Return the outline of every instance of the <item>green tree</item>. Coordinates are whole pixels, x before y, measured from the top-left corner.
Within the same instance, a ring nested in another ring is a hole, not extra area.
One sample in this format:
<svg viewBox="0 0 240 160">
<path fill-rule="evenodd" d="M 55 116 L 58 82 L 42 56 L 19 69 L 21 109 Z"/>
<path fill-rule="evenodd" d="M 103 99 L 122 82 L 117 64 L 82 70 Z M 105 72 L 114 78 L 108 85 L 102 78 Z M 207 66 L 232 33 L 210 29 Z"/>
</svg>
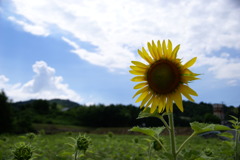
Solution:
<svg viewBox="0 0 240 160">
<path fill-rule="evenodd" d="M 240 120 L 240 104 L 238 107 L 238 117 Z"/>
<path fill-rule="evenodd" d="M 49 107 L 50 109 L 49 104 L 47 100 L 43 100 L 39 99 L 41 100 L 35 100 L 32 105 L 33 105 L 33 107 L 36 112 L 36 113 L 43 114 L 48 114 L 49 112 Z"/>
<path fill-rule="evenodd" d="M 1 91 L 0 94 L 0 133 L 9 132 L 11 131 L 13 123 L 12 124 L 13 120 L 12 122 L 12 116 L 11 103 L 10 103 L 8 98 L 4 92 L 5 91 Z"/>
<path fill-rule="evenodd" d="M 220 118 L 215 115 L 214 115 L 210 113 L 206 113 L 204 116 L 204 122 L 207 123 L 213 123 L 217 124 L 221 123 L 221 122 Z"/>
</svg>

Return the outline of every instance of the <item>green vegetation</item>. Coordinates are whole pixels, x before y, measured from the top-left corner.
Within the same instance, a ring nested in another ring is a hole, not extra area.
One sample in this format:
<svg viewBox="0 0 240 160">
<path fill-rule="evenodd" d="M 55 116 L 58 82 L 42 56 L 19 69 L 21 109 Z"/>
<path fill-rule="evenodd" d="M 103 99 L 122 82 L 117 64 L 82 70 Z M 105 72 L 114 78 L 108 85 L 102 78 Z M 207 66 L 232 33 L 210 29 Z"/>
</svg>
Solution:
<svg viewBox="0 0 240 160">
<path fill-rule="evenodd" d="M 78 159 L 91 160 L 148 160 L 150 155 L 151 155 L 152 160 L 156 160 L 162 158 L 163 149 L 154 147 L 154 140 L 150 139 L 146 136 L 138 135 L 116 135 L 111 133 L 111 137 L 109 134 L 101 135 L 97 135 L 91 134 L 86 136 L 92 140 L 87 150 L 83 153 L 79 153 Z M 74 159 L 75 149 L 70 144 L 74 144 L 74 141 L 71 139 L 76 139 L 79 135 L 76 133 L 66 133 L 51 135 L 36 135 L 31 139 L 27 134 L 15 136 L 17 135 L 0 135 L 0 160 L 12 160 L 14 156 L 16 146 L 25 146 L 28 148 L 27 153 L 31 149 L 32 156 L 36 160 L 69 160 Z M 216 156 L 221 157 L 221 159 L 227 160 L 228 155 L 224 156 L 222 152 L 223 150 L 228 148 L 228 146 L 224 145 L 222 140 L 216 139 L 207 139 L 200 137 L 194 137 L 187 145 L 186 149 L 182 150 L 182 155 L 189 156 L 188 160 L 195 159 L 203 155 L 211 159 L 212 155 Z M 178 147 L 186 138 L 186 136 L 177 136 L 177 141 Z M 168 144 L 168 139 L 165 135 L 161 137 L 161 142 Z M 165 148 L 169 151 L 169 145 Z"/>
<path fill-rule="evenodd" d="M 10 101 L 5 93 L 1 90 L 0 95 L 0 124 L 1 126 L 0 133 L 4 133 L 8 132 L 13 133 L 17 133 L 36 132 L 35 126 L 43 124 L 58 125 L 71 125 L 85 127 L 125 127 L 142 126 L 151 127 L 163 125 L 159 120 L 153 117 L 141 119 L 136 119 L 141 110 L 138 107 L 131 105 L 112 104 L 107 106 L 102 104 L 86 106 L 75 103 L 68 100 L 62 100 L 58 99 L 50 100 L 33 100 L 14 103 Z M 189 127 L 189 123 L 195 121 L 207 123 L 220 123 L 220 119 L 213 114 L 213 109 L 212 105 L 201 102 L 199 104 L 187 101 L 183 101 L 185 110 L 184 113 L 176 109 L 174 113 L 175 126 Z M 240 108 L 231 107 L 224 106 L 225 113 L 225 122 L 231 118 L 227 115 L 231 115 L 238 117 L 240 114 L 238 113 Z"/>
<path fill-rule="evenodd" d="M 178 109 L 174 113 L 175 123 L 177 127 L 175 129 L 171 126 L 166 124 L 169 119 L 169 124 L 173 124 L 173 120 L 167 116 L 153 113 L 152 114 L 141 112 L 140 108 L 130 105 L 93 105 L 89 106 L 79 105 L 68 100 L 33 100 L 22 102 L 12 103 L 2 90 L 0 94 L 0 125 L 4 127 L 0 127 L 0 160 L 26 160 L 30 159 L 43 160 L 66 160 L 71 159 L 98 160 L 148 160 L 171 159 L 173 154 L 180 160 L 225 160 L 238 159 L 240 151 L 239 140 L 240 134 L 239 130 L 240 123 L 238 118 L 239 114 L 239 108 L 229 107 L 224 106 L 225 120 L 231 128 L 219 124 L 221 119 L 213 115 L 213 108 L 211 104 L 202 103 L 198 104 L 190 102 L 184 102 L 186 111 L 182 113 Z M 174 131 L 179 135 L 179 130 L 186 130 L 182 134 L 189 134 L 190 138 L 186 136 L 176 136 L 176 146 L 175 150 L 172 149 L 173 141 L 165 136 L 164 131 L 170 131 L 174 136 Z M 220 130 L 222 132 L 220 136 L 225 138 L 225 141 L 218 139 L 206 139 L 197 135 Z M 150 136 L 136 135 L 126 135 L 135 133 L 130 131 L 138 132 Z M 77 134 L 78 132 L 91 134 Z M 101 133 L 101 135 L 92 134 L 93 133 Z M 118 135 L 115 133 L 120 133 L 125 135 Z M 219 123 L 217 124 L 206 124 L 209 123 Z M 229 117 L 227 114 L 234 115 Z M 188 131 L 185 128 L 193 130 Z M 132 126 L 133 128 L 129 131 Z"/>
</svg>

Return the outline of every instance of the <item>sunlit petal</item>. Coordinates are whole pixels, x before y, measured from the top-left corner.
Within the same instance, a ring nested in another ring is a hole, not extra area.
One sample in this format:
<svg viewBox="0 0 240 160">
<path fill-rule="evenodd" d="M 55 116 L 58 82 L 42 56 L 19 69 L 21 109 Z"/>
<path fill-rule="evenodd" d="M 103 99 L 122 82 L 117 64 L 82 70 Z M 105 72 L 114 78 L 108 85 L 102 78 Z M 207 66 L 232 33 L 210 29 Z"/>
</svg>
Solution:
<svg viewBox="0 0 240 160">
<path fill-rule="evenodd" d="M 163 57 L 168 57 L 168 52 L 165 40 L 164 40 L 162 44 L 163 50 Z"/>
<path fill-rule="evenodd" d="M 183 112 L 183 106 L 182 101 L 182 97 L 180 93 L 181 92 L 176 91 L 173 95 L 172 93 L 172 97 L 177 106 L 180 110 L 181 111 Z"/>
<path fill-rule="evenodd" d="M 132 77 L 131 81 L 136 82 L 146 81 L 146 77 L 144 76 L 137 76 L 133 78 Z"/>
<path fill-rule="evenodd" d="M 134 89 L 138 89 L 143 87 L 147 85 L 147 82 L 143 82 L 145 83 L 140 83 L 134 86 Z"/>
<path fill-rule="evenodd" d="M 192 89 L 186 85 L 182 85 L 182 90 L 185 92 L 194 96 L 198 96 L 198 94 Z"/>
<path fill-rule="evenodd" d="M 132 74 L 137 75 L 144 75 L 145 71 L 141 71 L 132 70 L 128 71 Z"/>
<path fill-rule="evenodd" d="M 147 46 L 148 44 L 148 49 L 152 57 L 156 60 L 157 59 L 156 56 L 155 52 L 154 52 L 152 47 L 150 43 L 148 42 Z"/>
<path fill-rule="evenodd" d="M 180 45 L 177 45 L 172 52 L 172 58 L 175 59 L 176 59 L 178 51 L 180 47 Z"/>
<path fill-rule="evenodd" d="M 141 109 L 149 100 L 152 96 L 152 94 L 148 94 L 143 100 L 140 106 Z"/>
<path fill-rule="evenodd" d="M 148 95 L 148 91 L 146 91 L 144 92 L 140 95 L 136 101 L 136 103 L 140 102 L 141 101 Z"/>
<path fill-rule="evenodd" d="M 131 66 L 129 67 L 133 70 L 140 71 L 146 71 L 146 68 L 142 68 L 137 66 Z"/>
<path fill-rule="evenodd" d="M 160 40 L 158 40 L 157 43 L 158 54 L 160 58 L 161 58 L 163 54 L 162 51 L 162 46 Z"/>
<path fill-rule="evenodd" d="M 184 68 L 189 68 L 190 67 L 196 62 L 197 58 L 198 57 L 195 57 L 193 58 L 183 65 Z"/>
<path fill-rule="evenodd" d="M 172 43 L 169 39 L 168 41 L 168 52 L 169 54 L 172 53 Z"/>
<path fill-rule="evenodd" d="M 147 69 L 149 67 L 147 65 L 141 62 L 137 61 L 131 61 L 134 65 L 138 66 L 138 67 Z"/>
</svg>

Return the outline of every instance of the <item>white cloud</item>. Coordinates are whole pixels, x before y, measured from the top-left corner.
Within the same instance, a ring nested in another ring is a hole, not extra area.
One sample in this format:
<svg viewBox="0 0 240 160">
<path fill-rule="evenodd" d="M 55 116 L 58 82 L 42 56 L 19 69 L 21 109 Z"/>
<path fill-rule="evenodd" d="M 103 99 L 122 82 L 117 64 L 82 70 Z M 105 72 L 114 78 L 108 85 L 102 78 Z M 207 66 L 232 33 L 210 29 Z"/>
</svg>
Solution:
<svg viewBox="0 0 240 160">
<path fill-rule="evenodd" d="M 65 37 L 62 37 L 62 40 L 69 44 L 71 46 L 75 49 L 79 49 L 79 46 L 74 42 Z M 74 50 L 73 49 L 73 51 L 74 51 Z"/>
<path fill-rule="evenodd" d="M 228 53 L 224 52 L 223 54 L 222 52 L 220 56 L 224 58 L 227 58 L 231 55 Z"/>
<path fill-rule="evenodd" d="M 73 0 L 66 1 L 44 0 L 39 1 L 25 0 L 12 0 L 15 8 L 15 15 L 10 16 L 9 19 L 23 26 L 24 30 L 33 34 L 46 36 L 50 34 L 55 34 L 58 28 L 60 34 L 62 31 L 72 36 L 65 35 L 62 39 L 74 48 L 73 52 L 77 54 L 80 58 L 85 60 L 92 64 L 106 67 L 112 71 L 127 68 L 131 60 L 137 59 L 136 51 L 140 46 L 145 46 L 147 41 L 162 39 L 172 39 L 174 45 L 181 43 L 180 57 L 184 57 L 184 61 L 188 60 L 194 56 L 199 56 L 198 66 L 205 65 L 209 65 L 209 71 L 214 72 L 217 78 L 222 78 L 239 79 L 239 75 L 236 71 L 236 67 L 239 67 L 240 62 L 226 55 L 213 55 L 213 52 L 219 51 L 223 48 L 232 48 L 240 51 L 240 32 L 239 28 L 240 24 L 239 18 L 240 6 L 233 2 L 228 0 L 220 0 L 210 1 L 206 0 L 198 1 L 187 0 L 177 1 L 166 1 L 162 0 L 140 1 L 135 0 L 131 1 L 126 0 L 114 1 L 108 0 L 96 1 L 81 0 L 83 1 Z M 96 47 L 94 51 L 87 48 L 82 47 L 80 42 L 86 42 Z M 223 75 L 223 71 L 228 74 Z M 24 18 L 15 18 L 20 16 Z"/>
<path fill-rule="evenodd" d="M 14 22 L 22 26 L 24 30 L 24 31 L 29 32 L 32 34 L 37 35 L 44 36 L 48 36 L 49 34 L 45 28 L 40 25 L 37 24 L 33 25 L 20 20 L 18 20 L 14 17 L 11 16 L 7 18 L 9 19 L 9 20 Z"/>
<path fill-rule="evenodd" d="M 6 77 L 7 76 L 2 75 L 0 75 L 0 84 L 4 84 L 10 80 Z"/>
<path fill-rule="evenodd" d="M 55 73 L 55 69 L 48 66 L 46 62 L 42 61 L 37 61 L 33 66 L 33 70 L 35 74 L 32 80 L 29 81 L 24 84 L 11 84 L 8 82 L 9 80 L 6 76 L 2 75 L 0 75 L 0 87 L 4 89 L 10 97 L 14 99 L 15 101 L 31 99 L 39 98 L 46 99 L 51 99 L 55 98 L 68 99 L 78 102 L 82 102 L 83 100 L 74 90 L 70 89 L 68 85 L 64 83 L 63 82 L 63 78 L 60 76 L 56 76 Z"/>
<path fill-rule="evenodd" d="M 200 57 L 201 61 L 201 66 L 204 65 L 208 66 L 208 68 L 207 70 L 213 74 L 216 79 L 221 79 L 226 81 L 226 85 L 231 86 L 238 86 L 240 81 L 240 74 L 239 70 L 240 66 L 240 58 L 235 58 L 231 57 L 229 53 L 223 52 L 225 53 L 220 54 L 220 56 L 219 57 L 215 56 L 207 57 L 202 56 Z M 204 72 L 206 72 L 205 70 Z"/>
<path fill-rule="evenodd" d="M 237 80 L 230 80 L 226 83 L 230 86 L 237 86 L 238 84 Z"/>
</svg>

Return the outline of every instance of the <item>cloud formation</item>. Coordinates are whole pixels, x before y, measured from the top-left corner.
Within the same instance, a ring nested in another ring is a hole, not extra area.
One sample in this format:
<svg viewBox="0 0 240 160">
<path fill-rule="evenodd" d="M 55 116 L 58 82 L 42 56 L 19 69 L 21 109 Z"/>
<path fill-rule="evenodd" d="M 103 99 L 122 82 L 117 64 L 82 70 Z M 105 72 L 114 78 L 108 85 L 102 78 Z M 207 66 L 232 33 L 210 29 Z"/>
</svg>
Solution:
<svg viewBox="0 0 240 160">
<path fill-rule="evenodd" d="M 60 76 L 56 76 L 55 73 L 55 69 L 51 67 L 48 66 L 46 62 L 42 61 L 37 61 L 33 66 L 33 70 L 35 74 L 32 80 L 29 81 L 24 84 L 11 84 L 9 83 L 9 79 L 5 76 L 4 75 L 0 75 L 0 88 L 5 89 L 9 97 L 13 98 L 15 101 L 33 99 L 37 98 L 46 99 L 60 98 L 63 99 L 70 99 L 77 102 L 82 102 L 83 100 L 74 90 L 70 89 L 68 85 L 64 83 L 63 82 L 63 78 Z"/>
<path fill-rule="evenodd" d="M 171 39 L 175 45 L 181 43 L 181 49 L 179 54 L 186 61 L 194 56 L 198 56 L 198 67 L 205 65 L 209 67 L 209 71 L 214 73 L 215 77 L 221 79 L 240 80 L 240 76 L 236 73 L 236 67 L 239 67 L 240 61 L 230 57 L 221 57 L 221 54 L 213 55 L 217 52 L 221 52 L 221 48 L 228 48 L 235 49 L 238 53 L 240 50 L 240 32 L 239 28 L 240 24 L 239 18 L 240 8 L 234 1 L 224 0 L 220 0 L 210 1 L 206 0 L 198 1 L 187 0 L 175 1 L 166 1 L 162 0 L 158 1 L 153 0 L 147 1 L 139 1 L 135 0 L 131 1 L 123 0 L 115 2 L 114 3 L 110 0 L 95 1 L 81 0 L 83 1 L 73 0 L 66 1 L 44 0 L 39 1 L 25 0 L 11 0 L 14 7 L 12 11 L 13 14 L 9 16 L 10 20 L 22 26 L 24 30 L 33 34 L 45 36 L 58 33 L 66 33 L 62 39 L 67 43 L 73 47 L 72 51 L 82 59 L 87 61 L 92 64 L 105 67 L 112 71 L 127 69 L 131 60 L 140 58 L 135 54 L 138 47 L 145 46 L 147 41 L 162 39 Z M 93 51 L 83 46 L 82 42 L 87 43 L 94 47 Z"/>
</svg>

